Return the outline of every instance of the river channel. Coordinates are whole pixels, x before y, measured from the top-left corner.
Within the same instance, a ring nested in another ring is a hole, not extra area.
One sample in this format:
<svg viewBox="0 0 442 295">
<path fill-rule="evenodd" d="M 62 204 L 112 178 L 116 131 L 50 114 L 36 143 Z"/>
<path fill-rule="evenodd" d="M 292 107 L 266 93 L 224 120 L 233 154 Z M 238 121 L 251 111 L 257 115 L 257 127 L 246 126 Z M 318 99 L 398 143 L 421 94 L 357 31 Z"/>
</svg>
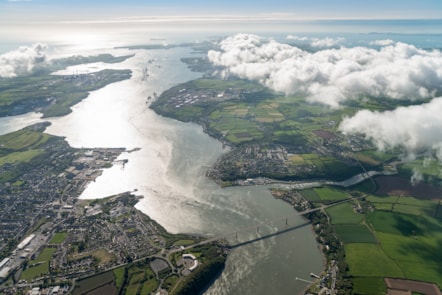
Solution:
<svg viewBox="0 0 442 295">
<path fill-rule="evenodd" d="M 224 236 L 233 244 L 246 241 L 289 227 L 303 225 L 306 221 L 287 204 L 272 197 L 266 186 L 222 188 L 205 177 L 205 171 L 225 150 L 219 142 L 205 134 L 199 125 L 180 122 L 159 116 L 148 107 L 147 97 L 165 90 L 176 84 L 196 78 L 201 74 L 190 72 L 179 58 L 192 55 L 189 48 L 175 48 L 166 50 L 110 50 L 117 54 L 136 53 L 133 57 L 120 64 L 93 66 L 95 70 L 107 67 L 133 70 L 133 77 L 129 80 L 114 83 L 91 93 L 89 97 L 74 107 L 72 113 L 64 117 L 51 119 L 52 125 L 46 129 L 48 133 L 65 137 L 69 144 L 78 148 L 109 147 L 141 148 L 135 152 L 121 154 L 120 159 L 128 159 L 126 166 L 117 165 L 105 170 L 99 178 L 85 189 L 80 198 L 100 198 L 121 192 L 137 190 L 137 194 L 144 196 L 136 206 L 140 210 L 154 219 L 172 233 L 188 233 L 212 236 Z M 236 248 L 230 253 L 225 270 L 205 294 L 298 294 L 308 285 L 294 278 L 308 278 L 311 272 L 319 273 L 323 265 L 323 257 L 317 245 L 311 228 L 308 224 L 292 231 Z M 76 70 L 85 72 L 92 70 L 86 65 L 79 65 Z M 147 67 L 149 75 L 145 77 Z"/>
</svg>

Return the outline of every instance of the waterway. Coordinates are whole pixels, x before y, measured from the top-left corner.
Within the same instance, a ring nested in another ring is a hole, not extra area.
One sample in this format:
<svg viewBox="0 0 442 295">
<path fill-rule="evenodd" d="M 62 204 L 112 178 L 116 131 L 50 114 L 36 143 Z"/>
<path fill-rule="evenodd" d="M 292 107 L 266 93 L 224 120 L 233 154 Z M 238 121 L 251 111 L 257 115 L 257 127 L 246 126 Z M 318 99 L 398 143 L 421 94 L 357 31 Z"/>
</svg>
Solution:
<svg viewBox="0 0 442 295">
<path fill-rule="evenodd" d="M 74 107 L 72 113 L 62 118 L 51 119 L 52 125 L 47 129 L 49 133 L 66 137 L 71 146 L 88 148 L 99 147 L 111 147 L 142 148 L 135 152 L 122 154 L 119 158 L 130 160 L 124 167 L 118 165 L 106 170 L 98 179 L 87 187 L 80 198 L 100 198 L 131 189 L 145 197 L 135 206 L 156 220 L 171 232 L 195 233 L 214 236 L 227 235 L 232 243 L 245 241 L 288 227 L 304 224 L 302 217 L 294 215 L 293 209 L 285 203 L 272 198 L 266 186 L 221 188 L 204 176 L 205 170 L 225 151 L 219 142 L 203 133 L 201 126 L 176 121 L 156 115 L 146 104 L 146 98 L 155 92 L 160 93 L 175 84 L 196 78 L 200 75 L 190 72 L 178 58 L 191 55 L 190 49 L 180 48 L 165 50 L 117 50 L 108 48 L 130 44 L 161 43 L 204 40 L 211 36 L 225 36 L 240 32 L 259 33 L 284 41 L 289 34 L 312 37 L 345 37 L 345 46 L 369 45 L 374 40 L 390 39 L 415 44 L 424 48 L 440 48 L 441 21 L 410 21 L 404 24 L 399 21 L 353 21 L 297 22 L 283 21 L 272 24 L 260 21 L 237 21 L 212 22 L 205 24 L 190 22 L 185 24 L 159 23 L 124 24 L 120 22 L 107 24 L 33 24 L 33 29 L 21 25 L 0 32 L 0 54 L 30 42 L 45 42 L 59 45 L 51 48 L 51 55 L 111 53 L 121 55 L 136 53 L 134 57 L 120 64 L 107 65 L 101 63 L 70 68 L 64 74 L 88 72 L 106 68 L 131 68 L 134 72 L 132 79 L 112 84 L 91 93 L 89 97 Z M 320 272 L 323 260 L 309 225 L 296 230 L 235 249 L 230 253 L 225 271 L 205 293 L 210 294 L 297 294 L 307 285 L 294 278 L 306 278 L 310 272 Z M 26 114 L 0 119 L 0 134 L 6 133 L 39 121 L 40 114 Z M 149 76 L 143 80 L 143 71 L 147 66 Z M 414 35 L 410 33 L 426 33 Z"/>
<path fill-rule="evenodd" d="M 295 211 L 283 201 L 273 199 L 266 186 L 222 188 L 205 177 L 205 171 L 224 151 L 221 143 L 205 134 L 199 125 L 180 122 L 159 116 L 148 107 L 146 98 L 155 92 L 160 93 L 175 84 L 199 77 L 199 73 L 190 72 L 179 59 L 184 56 L 192 56 L 189 48 L 178 48 L 166 50 L 136 50 L 133 58 L 112 67 L 131 68 L 134 72 L 132 79 L 112 84 L 91 93 L 89 97 L 74 107 L 71 114 L 61 118 L 51 119 L 52 124 L 46 131 L 52 134 L 64 136 L 72 146 L 81 148 L 104 147 L 140 147 L 139 151 L 121 154 L 120 159 L 129 159 L 124 167 L 117 165 L 107 170 L 94 182 L 89 185 L 79 198 L 98 198 L 129 190 L 135 190 L 145 197 L 135 206 L 157 221 L 171 232 L 193 233 L 214 236 L 226 236 L 232 243 L 241 242 L 274 232 L 279 229 L 306 223 L 302 217 L 294 215 Z M 224 272 L 205 293 L 210 294 L 296 294 L 306 287 L 305 283 L 296 281 L 294 277 L 308 277 L 310 272 L 320 272 L 324 259 L 318 248 L 310 227 L 305 226 L 296 230 L 234 249 L 229 256 Z M 148 67 L 149 77 L 143 81 L 143 67 Z"/>
</svg>

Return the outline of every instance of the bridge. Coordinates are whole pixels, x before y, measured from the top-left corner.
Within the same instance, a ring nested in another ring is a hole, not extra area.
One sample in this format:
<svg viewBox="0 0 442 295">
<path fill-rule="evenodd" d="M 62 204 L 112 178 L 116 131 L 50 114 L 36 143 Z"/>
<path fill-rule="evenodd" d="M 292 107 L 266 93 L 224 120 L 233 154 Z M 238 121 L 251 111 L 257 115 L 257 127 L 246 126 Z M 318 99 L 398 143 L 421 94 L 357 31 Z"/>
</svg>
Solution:
<svg viewBox="0 0 442 295">
<path fill-rule="evenodd" d="M 292 214 L 271 219 L 251 225 L 238 228 L 234 231 L 230 232 L 226 232 L 216 236 L 195 244 L 183 248 L 185 249 L 180 249 L 172 250 L 172 252 L 177 252 L 210 243 L 219 240 L 235 241 L 236 243 L 231 243 L 227 246 L 229 249 L 233 249 L 247 245 L 270 238 L 300 229 L 311 224 L 310 222 L 305 222 L 301 224 L 290 225 L 288 222 L 289 217 L 303 215 L 322 210 L 341 204 L 366 197 L 365 193 L 364 195 L 357 197 L 353 197 L 340 201 L 335 202 L 325 205 L 300 212 L 295 212 Z M 238 237 L 240 233 L 247 233 L 249 234 L 256 231 L 257 237 L 248 239 L 240 242 Z M 265 228 L 274 227 L 278 225 L 280 229 L 276 228 L 274 232 L 261 233 L 260 230 Z"/>
</svg>

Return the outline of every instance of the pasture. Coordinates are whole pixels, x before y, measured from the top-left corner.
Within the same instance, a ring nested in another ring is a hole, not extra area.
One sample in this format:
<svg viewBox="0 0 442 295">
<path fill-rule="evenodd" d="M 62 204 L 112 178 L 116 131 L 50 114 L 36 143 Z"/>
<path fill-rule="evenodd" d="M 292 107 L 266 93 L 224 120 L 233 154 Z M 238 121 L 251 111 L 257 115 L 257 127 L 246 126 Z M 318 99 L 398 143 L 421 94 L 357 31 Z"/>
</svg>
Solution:
<svg viewBox="0 0 442 295">
<path fill-rule="evenodd" d="M 335 230 L 338 235 L 344 244 L 353 243 L 376 243 L 377 241 L 376 239 L 369 229 L 365 225 L 361 224 L 338 224 L 334 226 Z"/>
<path fill-rule="evenodd" d="M 314 190 L 315 192 L 320 198 L 323 203 L 331 203 L 347 199 L 350 197 L 347 193 L 341 190 L 336 189 L 327 187 L 323 187 L 325 188 L 315 188 Z"/>
<path fill-rule="evenodd" d="M 385 295 L 386 293 L 386 287 L 384 281 L 384 279 L 380 277 L 355 277 L 357 278 L 353 278 L 353 289 L 355 294 L 372 295 Z"/>
<path fill-rule="evenodd" d="M 327 214 L 329 215 L 331 219 L 331 223 L 334 225 L 339 224 L 357 224 L 361 223 L 364 218 L 364 215 L 357 213 L 355 213 L 354 209 L 350 203 L 343 203 L 326 209 Z"/>
<path fill-rule="evenodd" d="M 404 272 L 386 255 L 379 245 L 368 243 L 352 243 L 344 245 L 346 257 L 346 260 L 349 266 L 349 271 L 352 276 L 359 277 L 402 277 Z"/>
</svg>

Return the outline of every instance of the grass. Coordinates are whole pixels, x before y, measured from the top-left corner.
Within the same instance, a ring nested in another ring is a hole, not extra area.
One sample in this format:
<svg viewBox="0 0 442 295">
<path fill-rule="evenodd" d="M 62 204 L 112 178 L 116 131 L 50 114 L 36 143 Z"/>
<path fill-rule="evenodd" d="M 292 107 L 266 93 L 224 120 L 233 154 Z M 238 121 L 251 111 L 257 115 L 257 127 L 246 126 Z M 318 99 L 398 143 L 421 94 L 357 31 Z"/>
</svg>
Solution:
<svg viewBox="0 0 442 295">
<path fill-rule="evenodd" d="M 193 83 L 195 88 L 196 87 L 201 88 L 212 89 L 220 91 L 223 91 L 228 88 L 234 88 L 249 89 L 251 90 L 256 88 L 260 89 L 264 89 L 261 85 L 244 80 L 228 80 L 208 79 L 200 79 L 190 82 Z"/>
<path fill-rule="evenodd" d="M 391 203 L 374 203 L 376 209 L 379 210 L 388 211 L 392 211 L 393 209 L 393 204 Z"/>
<path fill-rule="evenodd" d="M 405 236 L 412 236 L 417 234 L 421 234 L 425 229 L 423 226 L 426 222 L 423 221 L 423 217 L 405 214 L 384 212 L 382 211 L 375 211 L 375 212 L 368 214 L 366 219 L 368 224 L 377 232 L 381 232 Z M 419 221 L 421 218 L 422 222 Z"/>
<path fill-rule="evenodd" d="M 141 294 L 150 294 L 154 292 L 158 287 L 159 286 L 159 282 L 155 279 L 150 279 L 146 281 L 142 284 Z"/>
<path fill-rule="evenodd" d="M 402 277 L 404 272 L 386 255 L 379 245 L 366 243 L 352 243 L 344 245 L 346 257 L 346 260 L 349 266 L 349 271 L 352 276 L 375 277 Z"/>
<path fill-rule="evenodd" d="M 374 229 L 376 238 L 379 240 L 381 249 L 401 270 L 403 275 L 401 277 L 409 279 L 427 281 L 436 283 L 442 287 L 442 253 L 440 250 L 442 246 L 442 221 L 427 215 L 424 215 L 426 207 L 416 207 L 421 211 L 422 215 L 415 215 L 390 212 L 386 212 L 376 211 L 367 215 L 367 223 Z M 395 208 L 399 206 L 403 206 L 414 207 L 411 205 L 395 204 Z M 416 213 L 416 208 L 410 208 L 406 210 Z M 410 199 L 405 200 L 410 201 Z"/>
<path fill-rule="evenodd" d="M 395 203 L 397 202 L 399 197 L 395 196 L 377 196 L 371 195 L 366 198 L 366 199 L 371 202 L 374 203 Z"/>
<path fill-rule="evenodd" d="M 335 225 L 334 227 L 338 235 L 345 244 L 352 243 L 376 243 L 377 241 L 376 239 L 369 229 L 365 225 L 361 224 L 344 224 L 340 225 Z"/>
<path fill-rule="evenodd" d="M 384 281 L 383 278 L 379 277 L 357 277 L 353 279 L 353 290 L 354 294 L 373 295 L 382 295 L 386 294 L 386 286 Z"/>
<path fill-rule="evenodd" d="M 425 200 L 419 199 L 412 197 L 407 197 L 401 196 L 403 197 L 398 197 L 398 201 L 397 202 L 401 204 L 418 206 L 422 207 L 426 207 L 433 208 L 437 203 L 437 201 L 429 200 Z"/>
<path fill-rule="evenodd" d="M 1 149 L 12 150 L 14 151 L 26 149 L 31 149 L 35 147 L 39 146 L 47 141 L 50 137 L 50 135 L 34 131 L 26 128 L 21 130 L 4 135 L 0 136 Z"/>
<path fill-rule="evenodd" d="M 315 188 L 314 190 L 319 197 L 320 197 L 321 201 L 328 203 L 332 203 L 332 202 L 344 200 L 349 198 L 349 195 L 341 190 L 339 190 L 331 188 Z"/>
<path fill-rule="evenodd" d="M 75 295 L 86 294 L 90 291 L 96 289 L 97 287 L 105 285 L 110 283 L 115 280 L 114 276 L 114 272 L 113 271 L 110 271 L 96 275 L 77 281 L 76 282 L 75 286 L 76 286 L 72 294 Z"/>
<path fill-rule="evenodd" d="M 115 257 L 106 250 L 104 249 L 98 249 L 92 253 L 92 256 L 98 259 L 100 265 L 104 265 L 114 260 Z"/>
<path fill-rule="evenodd" d="M 364 218 L 364 215 L 357 213 L 355 213 L 353 208 L 351 204 L 349 203 L 345 203 L 334 206 L 333 206 L 327 209 L 326 210 L 329 215 L 331 219 L 331 222 L 333 225 L 338 224 L 357 224 L 361 223 Z"/>
<path fill-rule="evenodd" d="M 319 195 L 312 189 L 309 189 L 301 191 L 302 196 L 306 199 L 311 202 L 319 202 L 321 200 Z"/>
<path fill-rule="evenodd" d="M 18 163 L 28 163 L 34 158 L 45 153 L 43 149 L 33 149 L 35 150 L 30 150 L 19 152 L 14 152 L 2 157 L 0 157 L 0 166 L 1 166 L 7 163 L 11 164 Z"/>
<path fill-rule="evenodd" d="M 426 215 L 428 214 L 434 216 L 435 212 L 435 208 L 421 207 L 415 205 L 399 204 L 394 204 L 393 208 L 393 212 L 400 213 L 415 215 Z"/>
<path fill-rule="evenodd" d="M 49 262 L 56 250 L 56 248 L 50 248 L 48 247 L 43 249 L 43 250 L 38 257 L 34 260 L 29 261 L 28 265 L 30 266 L 27 269 L 23 271 L 21 275 L 21 279 L 26 279 L 24 280 L 30 281 L 33 279 L 49 273 Z"/>
<path fill-rule="evenodd" d="M 118 290 L 123 286 L 124 282 L 125 267 L 123 266 L 124 267 L 120 267 L 113 270 L 113 274 L 115 278 L 115 284 Z"/>
<path fill-rule="evenodd" d="M 143 294 L 149 294 L 157 289 L 159 285 L 159 281 L 157 280 L 153 271 L 147 264 L 145 265 L 134 264 L 127 268 L 128 276 L 127 284 L 125 286 L 124 294 L 139 294 L 140 291 L 142 295 Z M 118 288 L 124 283 L 118 280 L 122 280 L 124 277 L 124 268 L 119 268 L 116 277 L 116 284 Z"/>
<path fill-rule="evenodd" d="M 436 283 L 442 286 L 442 254 L 440 250 L 442 243 L 442 232 L 435 232 L 424 236 L 417 236 L 415 237 L 384 233 L 377 233 L 376 235 L 380 241 L 382 248 L 386 254 L 394 260 L 396 264 L 400 266 L 406 278 L 410 279 L 428 281 Z"/>
<path fill-rule="evenodd" d="M 164 282 L 162 286 L 164 288 L 170 292 L 171 288 L 178 282 L 179 278 L 179 276 L 177 275 L 172 275 L 170 276 L 164 280 Z"/>
<path fill-rule="evenodd" d="M 49 243 L 52 244 L 60 244 L 65 240 L 67 236 L 67 232 L 57 232 L 59 233 L 55 233 L 55 234 L 52 238 Z"/>
<path fill-rule="evenodd" d="M 186 239 L 188 240 L 179 240 L 177 241 L 172 245 L 177 246 L 186 246 L 191 245 L 195 243 L 195 241 L 190 239 Z"/>
</svg>

